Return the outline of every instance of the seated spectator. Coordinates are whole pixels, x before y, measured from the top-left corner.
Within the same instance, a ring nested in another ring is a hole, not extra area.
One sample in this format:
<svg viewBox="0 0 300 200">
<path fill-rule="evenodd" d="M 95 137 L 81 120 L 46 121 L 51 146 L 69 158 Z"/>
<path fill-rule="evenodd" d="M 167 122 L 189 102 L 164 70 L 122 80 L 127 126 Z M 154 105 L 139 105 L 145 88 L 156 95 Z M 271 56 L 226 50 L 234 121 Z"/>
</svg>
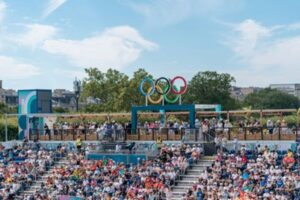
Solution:
<svg viewBox="0 0 300 200">
<path fill-rule="evenodd" d="M 126 199 L 136 200 L 137 199 L 148 199 L 152 200 L 163 199 L 170 199 L 172 195 L 171 187 L 182 172 L 183 174 L 189 165 L 189 161 L 193 162 L 197 160 L 201 153 L 201 147 L 194 145 L 192 149 L 189 145 L 178 146 L 174 145 L 170 146 L 163 145 L 161 150 L 159 159 L 152 160 L 140 160 L 138 165 L 125 165 L 122 163 L 117 163 L 111 160 L 86 160 L 83 153 L 69 153 L 68 158 L 68 164 L 60 167 L 55 167 L 53 171 L 47 179 L 46 184 L 38 190 L 32 199 L 55 199 L 62 195 L 66 195 L 80 197 L 86 199 L 109 199 L 113 200 Z"/>
<path fill-rule="evenodd" d="M 250 150 L 240 150 L 235 154 L 227 154 L 221 151 L 220 150 L 213 165 L 205 170 L 200 176 L 198 181 L 185 195 L 183 199 L 249 199 L 253 200 L 260 199 L 299 199 L 300 178 L 298 170 L 300 166 L 291 165 L 287 159 L 287 164 L 281 164 L 273 161 L 280 159 L 275 151 L 271 151 L 266 147 L 262 152 L 256 151 L 251 152 L 252 157 L 247 157 L 247 151 L 249 154 Z M 293 152 L 289 150 L 285 158 L 286 159 L 293 158 Z"/>
<path fill-rule="evenodd" d="M 286 156 L 285 157 L 284 156 L 283 163 L 285 167 L 289 168 L 293 167 L 294 163 L 295 165 L 295 160 L 293 154 L 291 150 L 288 150 L 288 152 Z"/>
</svg>

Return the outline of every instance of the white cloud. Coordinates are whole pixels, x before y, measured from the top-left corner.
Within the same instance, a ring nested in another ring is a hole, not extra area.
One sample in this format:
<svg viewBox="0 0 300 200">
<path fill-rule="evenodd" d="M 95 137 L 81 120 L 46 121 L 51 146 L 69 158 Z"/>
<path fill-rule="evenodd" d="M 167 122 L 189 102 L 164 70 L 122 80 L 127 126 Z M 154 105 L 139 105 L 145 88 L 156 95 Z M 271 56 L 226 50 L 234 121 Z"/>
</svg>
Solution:
<svg viewBox="0 0 300 200">
<path fill-rule="evenodd" d="M 62 39 L 56 40 L 48 40 L 44 42 L 43 49 L 47 52 L 64 56 L 68 58 L 71 63 L 77 66 L 85 68 L 88 67 L 98 67 L 102 70 L 105 70 L 111 67 L 119 69 L 133 62 L 138 59 L 142 51 L 147 50 L 154 50 L 157 46 L 156 44 L 145 39 L 141 36 L 137 30 L 129 26 L 120 26 L 106 29 L 103 33 L 98 34 L 92 37 L 85 38 L 81 40 L 66 40 Z"/>
<path fill-rule="evenodd" d="M 252 53 L 257 46 L 258 42 L 262 39 L 268 36 L 270 36 L 271 32 L 271 29 L 266 28 L 261 25 L 250 19 L 249 19 L 237 25 L 233 30 L 239 34 L 238 39 L 234 39 L 233 44 L 234 44 L 233 49 L 238 55 L 243 56 L 247 56 Z"/>
<path fill-rule="evenodd" d="M 18 61 L 11 57 L 4 56 L 0 56 L 0 71 L 1 71 L 0 75 L 0 79 L 5 80 L 11 80 L 26 79 L 36 75 L 40 74 L 40 72 L 39 68 L 30 64 L 28 64 L 22 63 Z"/>
<path fill-rule="evenodd" d="M 54 27 L 49 25 L 35 24 L 28 24 L 30 25 L 25 25 L 25 26 L 27 30 L 26 32 L 19 35 L 15 35 L 10 37 L 10 40 L 15 42 L 20 45 L 27 46 L 32 48 L 36 48 L 37 46 L 42 44 L 45 40 L 53 38 L 56 34 L 57 33 L 57 29 Z"/>
<path fill-rule="evenodd" d="M 49 0 L 49 1 L 46 8 L 45 9 L 43 13 L 43 17 L 47 17 L 49 15 L 65 3 L 68 0 Z"/>
<path fill-rule="evenodd" d="M 245 84 L 255 84 L 261 86 L 267 86 L 271 83 L 280 83 L 278 82 L 286 83 L 299 82 L 300 65 L 300 61 L 299 57 L 300 53 L 300 32 L 291 34 L 289 33 L 298 29 L 299 24 L 278 25 L 270 27 L 264 26 L 253 20 L 245 20 L 233 28 L 234 35 L 227 43 L 234 52 L 237 57 L 239 65 L 244 66 L 232 72 L 235 76 L 238 83 Z"/>
<path fill-rule="evenodd" d="M 135 11 L 140 14 L 144 16 L 148 24 L 155 26 L 173 24 L 184 20 L 192 16 L 208 15 L 211 13 L 216 13 L 216 11 L 220 9 L 224 10 L 224 6 L 227 6 L 226 9 L 230 10 L 233 4 L 234 5 L 234 9 L 238 8 L 241 1 L 230 0 L 224 1 L 226 0 L 155 0 L 147 3 L 140 1 L 127 1 L 126 3 Z"/>
<path fill-rule="evenodd" d="M 6 7 L 6 3 L 0 0 L 0 24 L 2 22 L 5 16 L 7 5 Z"/>
</svg>

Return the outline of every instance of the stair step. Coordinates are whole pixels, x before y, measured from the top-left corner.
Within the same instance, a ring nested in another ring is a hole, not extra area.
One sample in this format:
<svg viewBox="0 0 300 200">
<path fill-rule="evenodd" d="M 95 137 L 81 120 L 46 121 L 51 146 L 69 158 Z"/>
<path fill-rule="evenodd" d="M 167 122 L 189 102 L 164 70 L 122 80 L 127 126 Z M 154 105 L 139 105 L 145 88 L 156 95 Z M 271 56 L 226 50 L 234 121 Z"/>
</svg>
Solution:
<svg viewBox="0 0 300 200">
<path fill-rule="evenodd" d="M 190 166 L 211 166 L 212 162 L 197 162 L 199 163 L 195 163 Z"/>
<path fill-rule="evenodd" d="M 200 176 L 204 171 L 207 167 L 211 166 L 215 158 L 216 157 L 204 157 L 203 159 L 198 161 L 197 163 L 193 163 L 187 170 L 187 173 L 183 175 L 180 176 L 180 180 L 176 181 L 176 185 L 173 187 L 172 188 L 173 195 L 171 199 L 172 200 L 181 200 L 183 199 L 183 195 L 187 193 L 188 190 L 192 188 L 193 184 L 197 183 Z"/>
<path fill-rule="evenodd" d="M 193 183 L 198 181 L 198 179 L 191 179 L 190 178 L 186 179 L 178 180 L 178 183 Z"/>
<path fill-rule="evenodd" d="M 41 187 L 41 185 L 34 185 L 30 187 L 33 189 L 40 189 Z"/>
<path fill-rule="evenodd" d="M 194 175 L 188 174 L 184 175 L 181 176 L 182 180 L 184 178 L 193 178 L 198 179 L 198 177 Z"/>
<path fill-rule="evenodd" d="M 196 169 L 192 168 L 193 169 L 189 169 L 188 172 L 203 172 L 203 170 Z"/>
<path fill-rule="evenodd" d="M 179 196 L 175 196 L 171 197 L 171 200 L 182 200 L 184 198 L 182 196 L 184 195 L 177 195 Z"/>
<path fill-rule="evenodd" d="M 178 182 L 176 186 L 189 186 L 190 189 L 196 182 L 192 181 L 193 182 Z"/>
<path fill-rule="evenodd" d="M 173 196 L 172 195 L 171 200 L 182 200 L 183 199 L 183 195 L 179 195 L 177 196 Z"/>
<path fill-rule="evenodd" d="M 174 191 L 176 189 L 186 189 L 187 190 L 191 188 L 191 186 L 187 185 L 177 185 L 173 187 Z"/>
<path fill-rule="evenodd" d="M 35 183 L 27 188 L 27 190 L 21 191 L 20 196 L 22 196 L 23 194 L 24 197 L 34 195 L 38 189 L 39 190 L 41 188 L 41 184 L 46 182 L 48 178 L 52 174 L 54 169 L 59 166 L 68 164 L 67 160 L 64 158 L 62 158 L 62 159 L 54 163 L 54 165 L 51 165 L 45 173 L 43 173 L 43 175 L 38 177 L 38 180 L 35 181 Z"/>
<path fill-rule="evenodd" d="M 171 197 L 171 200 L 182 200 L 183 199 L 182 195 L 180 196 L 175 196 Z"/>
<path fill-rule="evenodd" d="M 36 183 L 43 183 L 45 181 L 37 180 Z"/>
<path fill-rule="evenodd" d="M 173 196 L 179 197 L 183 197 L 184 193 L 185 195 L 187 191 L 180 191 L 176 192 L 173 192 Z"/>
<path fill-rule="evenodd" d="M 191 170 L 197 170 L 202 172 L 207 169 L 206 168 L 206 167 L 192 167 Z M 189 171 L 189 170 L 188 169 L 188 171 Z"/>
<path fill-rule="evenodd" d="M 196 178 L 197 178 L 204 172 L 202 171 L 189 171 L 188 170 L 187 175 L 192 175 Z"/>
<path fill-rule="evenodd" d="M 197 166 L 194 165 L 190 167 L 193 169 L 195 168 L 204 170 L 208 167 L 212 165 L 209 165 L 205 166 L 195 165 Z"/>
</svg>

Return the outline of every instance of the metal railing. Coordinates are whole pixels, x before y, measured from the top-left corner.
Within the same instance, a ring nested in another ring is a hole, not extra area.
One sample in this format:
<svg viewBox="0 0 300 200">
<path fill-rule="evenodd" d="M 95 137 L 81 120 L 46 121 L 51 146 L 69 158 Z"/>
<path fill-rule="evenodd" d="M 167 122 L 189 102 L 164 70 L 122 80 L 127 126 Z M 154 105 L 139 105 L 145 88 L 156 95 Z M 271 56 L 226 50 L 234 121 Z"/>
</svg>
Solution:
<svg viewBox="0 0 300 200">
<path fill-rule="evenodd" d="M 55 129 L 51 130 L 29 129 L 29 139 L 32 140 L 39 139 L 37 140 L 56 141 L 69 141 L 76 140 L 78 136 L 85 141 L 109 141 L 114 142 L 119 141 L 156 141 L 159 137 L 164 141 L 184 141 L 207 142 L 212 142 L 217 135 L 224 135 L 228 140 L 232 140 L 236 138 L 239 140 L 295 140 L 300 139 L 300 127 L 296 126 L 292 127 L 268 127 L 264 126 L 256 127 L 238 127 L 234 127 L 214 128 L 210 128 L 205 132 L 201 128 L 197 129 L 184 128 L 180 129 L 172 128 L 139 128 L 134 130 L 132 129 L 105 130 L 89 129 Z"/>
<path fill-rule="evenodd" d="M 69 141 L 76 140 L 78 136 L 85 141 L 105 141 L 116 142 L 132 140 L 135 141 L 155 141 L 160 137 L 163 141 L 167 140 L 178 141 L 204 141 L 208 142 L 213 141 L 215 135 L 211 132 L 207 133 L 202 133 L 201 129 L 185 129 L 163 128 L 153 128 L 151 129 L 139 128 L 134 130 L 132 129 L 106 130 L 99 131 L 96 129 L 54 129 L 50 130 L 34 129 L 30 129 L 28 137 L 29 140 L 35 140 L 58 141 Z"/>
</svg>

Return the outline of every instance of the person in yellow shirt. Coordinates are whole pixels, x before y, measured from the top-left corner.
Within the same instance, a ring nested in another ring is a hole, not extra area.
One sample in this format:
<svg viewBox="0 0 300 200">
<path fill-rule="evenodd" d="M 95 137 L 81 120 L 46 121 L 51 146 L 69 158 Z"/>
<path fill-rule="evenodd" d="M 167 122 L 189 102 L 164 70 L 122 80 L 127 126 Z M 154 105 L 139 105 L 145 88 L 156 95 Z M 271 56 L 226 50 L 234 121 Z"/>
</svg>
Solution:
<svg viewBox="0 0 300 200">
<path fill-rule="evenodd" d="M 287 153 L 287 157 L 293 157 L 293 152 L 289 149 Z"/>
<path fill-rule="evenodd" d="M 162 144 L 163 142 L 160 136 L 158 136 L 156 140 L 156 142 L 158 150 L 160 150 L 162 148 Z"/>
<path fill-rule="evenodd" d="M 76 141 L 76 145 L 78 152 L 81 152 L 82 142 L 80 136 L 78 136 Z"/>
</svg>

